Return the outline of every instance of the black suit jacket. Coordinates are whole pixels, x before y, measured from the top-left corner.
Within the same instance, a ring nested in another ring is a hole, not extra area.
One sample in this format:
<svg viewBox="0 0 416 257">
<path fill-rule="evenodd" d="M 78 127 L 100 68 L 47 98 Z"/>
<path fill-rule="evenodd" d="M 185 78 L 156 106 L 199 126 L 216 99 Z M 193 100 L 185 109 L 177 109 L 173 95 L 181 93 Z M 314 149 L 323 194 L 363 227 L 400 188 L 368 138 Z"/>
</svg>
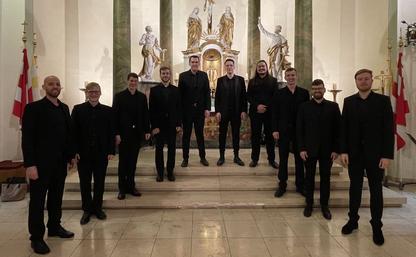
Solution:
<svg viewBox="0 0 416 257">
<path fill-rule="evenodd" d="M 215 95 L 215 112 L 224 115 L 228 114 L 228 102 L 230 91 L 226 81 L 228 80 L 227 76 L 224 76 L 217 79 L 217 83 Z M 235 108 L 236 114 L 240 114 L 243 112 L 247 112 L 247 107 L 246 90 L 244 78 L 238 75 L 234 75 L 234 80 L 235 98 L 236 96 L 235 103 Z"/>
<path fill-rule="evenodd" d="M 355 160 L 363 156 L 368 160 L 377 162 L 382 158 L 394 159 L 394 129 L 392 108 L 389 97 L 371 92 L 366 100 L 361 99 L 358 93 L 349 97 L 345 98 L 342 114 L 341 139 L 341 153 L 348 153 L 350 161 Z M 367 101 L 367 116 L 364 122 L 360 123 L 359 108 L 359 101 Z"/>
<path fill-rule="evenodd" d="M 294 94 L 294 105 L 292 102 L 292 94 L 290 90 L 286 87 L 280 89 L 276 91 L 273 97 L 272 126 L 272 132 L 278 132 L 283 135 L 294 132 L 295 135 L 297 112 L 300 105 L 305 102 L 309 101 L 310 98 L 309 93 L 306 89 L 296 86 Z"/>
<path fill-rule="evenodd" d="M 192 74 L 191 69 L 180 74 L 179 77 L 178 87 L 181 95 L 182 107 L 182 115 L 191 115 L 193 109 L 196 108 L 198 112 L 202 113 L 206 110 L 211 110 L 211 94 L 208 77 L 206 73 L 202 71 L 198 71 L 195 76 Z M 195 88 L 193 82 L 194 78 L 193 76 L 197 77 L 197 83 Z"/>
<path fill-rule="evenodd" d="M 339 153 L 339 146 L 340 126 L 341 114 L 337 103 L 325 100 L 325 99 L 319 104 L 313 99 L 304 103 L 299 107 L 296 126 L 298 147 L 299 151 L 307 151 L 309 157 L 330 156 L 332 152 Z"/>
<path fill-rule="evenodd" d="M 149 106 L 151 126 L 153 130 L 155 128 L 168 127 L 177 127 L 181 126 L 181 102 L 180 93 L 178 88 L 170 84 L 167 88 L 161 83 L 160 84 L 150 89 Z M 168 102 L 167 102 L 162 90 L 168 90 Z"/>
<path fill-rule="evenodd" d="M 86 157 L 98 156 L 104 158 L 110 154 L 115 155 L 115 142 L 114 138 L 115 134 L 114 125 L 114 115 L 111 107 L 99 103 L 94 107 L 88 102 L 86 102 L 81 104 L 75 105 L 72 111 L 72 124 L 75 149 L 76 153 L 80 154 L 81 158 Z M 95 114 L 96 116 L 94 120 L 96 131 L 96 141 L 97 147 L 94 149 L 99 151 L 97 152 L 92 152 L 88 144 L 92 136 L 90 130 L 91 116 L 93 115 L 93 107 L 95 110 Z"/>
<path fill-rule="evenodd" d="M 61 109 L 64 115 L 66 129 L 66 133 L 63 146 L 58 146 L 59 139 L 56 138 L 54 119 L 52 121 L 48 115 L 48 108 L 54 108 L 52 103 L 45 97 L 43 99 L 28 104 L 25 108 L 22 123 L 22 148 L 25 167 L 37 166 L 39 174 L 39 176 L 43 176 L 42 171 L 57 168 L 61 168 L 75 156 L 74 149 L 71 139 L 71 121 L 68 106 L 58 100 Z"/>
<path fill-rule="evenodd" d="M 277 79 L 269 75 L 264 78 L 257 77 L 257 76 L 249 80 L 247 91 L 247 100 L 250 105 L 249 110 L 250 115 L 257 113 L 257 108 L 260 103 L 267 106 L 267 112 L 271 112 L 273 96 L 275 92 L 278 88 Z"/>
<path fill-rule="evenodd" d="M 130 114 L 129 116 L 130 111 L 127 102 L 130 93 L 128 89 L 125 89 L 114 96 L 113 102 L 113 106 L 115 125 L 115 134 L 121 136 L 121 137 L 129 135 L 134 121 Z M 137 122 L 138 120 L 137 129 L 139 138 L 143 140 L 145 133 L 150 133 L 149 115 L 148 110 L 147 98 L 142 92 L 136 91 L 135 95 L 137 102 Z"/>
</svg>

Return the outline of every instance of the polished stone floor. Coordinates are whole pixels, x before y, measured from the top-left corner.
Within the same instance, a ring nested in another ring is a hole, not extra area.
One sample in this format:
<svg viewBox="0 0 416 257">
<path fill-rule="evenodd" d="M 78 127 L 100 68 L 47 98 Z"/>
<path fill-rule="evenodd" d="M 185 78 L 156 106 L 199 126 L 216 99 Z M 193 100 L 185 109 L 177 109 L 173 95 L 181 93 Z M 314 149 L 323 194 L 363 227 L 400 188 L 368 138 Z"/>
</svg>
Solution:
<svg viewBox="0 0 416 257">
<path fill-rule="evenodd" d="M 224 256 L 237 257 L 318 256 L 323 257 L 356 256 L 398 256 L 408 257 L 416 256 L 416 196 L 414 187 L 408 186 L 402 194 L 408 197 L 408 202 L 401 208 L 385 208 L 383 221 L 386 244 L 380 247 L 374 245 L 371 240 L 371 228 L 369 224 L 369 208 L 364 208 L 360 210 L 361 219 L 358 231 L 349 236 L 341 236 L 341 226 L 345 223 L 347 210 L 343 208 L 332 208 L 333 220 L 328 222 L 321 217 L 319 210 L 315 210 L 311 218 L 304 218 L 300 208 L 255 209 L 189 209 L 167 210 L 148 209 L 134 210 L 107 210 L 108 218 L 105 222 L 94 219 L 83 227 L 78 223 L 82 213 L 78 210 L 64 210 L 62 222 L 64 226 L 76 233 L 76 238 L 67 240 L 57 239 L 46 239 L 52 251 L 48 256 L 119 257 L 160 257 L 164 256 L 169 257 L 217 257 Z M 27 230 L 27 200 L 14 203 L 0 203 L 0 257 L 20 257 L 35 256 L 30 249 Z"/>
</svg>

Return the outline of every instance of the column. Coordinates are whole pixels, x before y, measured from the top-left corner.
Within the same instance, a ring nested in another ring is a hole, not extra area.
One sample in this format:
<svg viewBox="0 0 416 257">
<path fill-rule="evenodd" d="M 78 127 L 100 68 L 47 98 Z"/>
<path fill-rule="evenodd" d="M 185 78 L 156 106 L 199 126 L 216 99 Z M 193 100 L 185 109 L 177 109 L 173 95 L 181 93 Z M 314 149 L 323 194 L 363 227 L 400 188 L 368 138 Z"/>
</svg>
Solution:
<svg viewBox="0 0 416 257">
<path fill-rule="evenodd" d="M 161 64 L 169 66 L 172 68 L 172 53 L 173 49 L 172 44 L 172 2 L 171 0 L 160 0 L 160 45 L 162 49 L 167 49 L 167 52 L 165 52 L 164 60 L 165 61 Z"/>
<path fill-rule="evenodd" d="M 128 74 L 131 70 L 131 47 L 130 24 L 130 0 L 114 0 L 114 6 L 113 10 L 114 14 L 113 21 L 113 94 L 119 92 L 125 88 Z"/>
<path fill-rule="evenodd" d="M 260 59 L 260 33 L 257 26 L 258 21 L 258 17 L 260 17 L 260 0 L 248 0 L 248 32 L 247 49 L 247 53 L 248 63 L 247 72 L 250 78 L 254 75 L 256 62 Z"/>
<path fill-rule="evenodd" d="M 309 89 L 312 81 L 313 59 L 313 49 L 312 42 L 313 38 L 312 27 L 312 0 L 296 0 L 295 3 L 295 67 L 298 73 L 298 84 L 305 88 Z"/>
</svg>

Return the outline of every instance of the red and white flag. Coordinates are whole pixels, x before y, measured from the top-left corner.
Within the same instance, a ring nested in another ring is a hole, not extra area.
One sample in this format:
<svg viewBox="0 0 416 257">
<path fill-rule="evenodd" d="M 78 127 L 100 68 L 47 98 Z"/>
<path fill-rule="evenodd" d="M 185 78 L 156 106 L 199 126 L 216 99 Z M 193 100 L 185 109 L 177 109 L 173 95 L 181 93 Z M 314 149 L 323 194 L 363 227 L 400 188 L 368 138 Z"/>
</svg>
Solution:
<svg viewBox="0 0 416 257">
<path fill-rule="evenodd" d="M 392 93 L 392 106 L 394 114 L 395 129 L 396 141 L 396 149 L 399 150 L 403 148 L 406 144 L 405 138 L 406 134 L 406 114 L 410 112 L 408 103 L 405 97 L 405 83 L 403 75 L 403 67 L 402 63 L 403 51 L 404 50 L 400 49 L 398 60 L 397 69 L 397 81 L 393 84 Z"/>
<path fill-rule="evenodd" d="M 29 76 L 28 72 L 29 68 L 29 64 L 27 54 L 27 48 L 23 49 L 23 54 L 22 73 L 21 73 L 19 78 L 19 82 L 17 86 L 16 94 L 13 107 L 13 111 L 12 113 L 21 120 L 23 116 L 24 109 L 27 104 L 31 102 L 33 102 L 33 95 L 31 86 L 29 82 Z"/>
</svg>

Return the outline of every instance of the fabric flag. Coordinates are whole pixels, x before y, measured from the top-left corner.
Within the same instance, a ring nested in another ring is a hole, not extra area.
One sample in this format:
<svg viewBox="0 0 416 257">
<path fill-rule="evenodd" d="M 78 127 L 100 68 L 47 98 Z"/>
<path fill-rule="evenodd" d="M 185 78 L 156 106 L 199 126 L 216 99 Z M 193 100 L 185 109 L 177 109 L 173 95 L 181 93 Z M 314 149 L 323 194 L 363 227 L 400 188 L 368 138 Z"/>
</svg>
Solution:
<svg viewBox="0 0 416 257">
<path fill-rule="evenodd" d="M 410 112 L 408 103 L 405 97 L 405 82 L 403 76 L 403 67 L 402 63 L 403 51 L 404 50 L 400 49 L 399 54 L 397 68 L 397 80 L 394 84 L 392 90 L 392 104 L 394 115 L 395 126 L 396 144 L 396 149 L 399 150 L 403 148 L 406 144 L 406 142 L 404 139 L 406 136 L 406 114 Z"/>
<path fill-rule="evenodd" d="M 22 72 L 20 75 L 15 98 L 13 107 L 13 111 L 12 113 L 21 120 L 23 116 L 24 109 L 27 104 L 33 101 L 33 97 L 32 90 L 28 82 L 28 73 L 29 65 L 27 55 L 27 48 L 23 49 L 23 63 Z"/>
<path fill-rule="evenodd" d="M 31 73 L 31 85 L 33 96 L 33 101 L 36 101 L 40 99 L 41 98 L 40 94 L 40 90 L 38 82 L 37 68 L 38 70 L 37 61 L 34 55 L 32 58 Z"/>
</svg>

